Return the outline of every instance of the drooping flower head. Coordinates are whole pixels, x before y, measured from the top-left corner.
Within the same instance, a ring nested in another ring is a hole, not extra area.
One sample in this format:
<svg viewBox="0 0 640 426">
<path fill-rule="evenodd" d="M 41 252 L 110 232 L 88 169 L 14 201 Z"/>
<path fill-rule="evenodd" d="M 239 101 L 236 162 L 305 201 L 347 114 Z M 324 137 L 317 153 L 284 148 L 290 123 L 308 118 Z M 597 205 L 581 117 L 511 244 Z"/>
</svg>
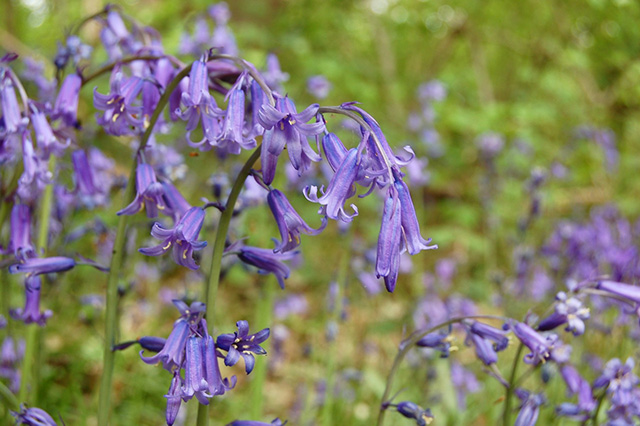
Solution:
<svg viewBox="0 0 640 426">
<path fill-rule="evenodd" d="M 157 181 L 156 175 L 151 165 L 144 163 L 139 163 L 136 169 L 136 195 L 133 201 L 126 207 L 117 213 L 119 215 L 132 215 L 137 213 L 146 207 L 146 213 L 149 218 L 154 218 L 158 216 L 158 210 L 163 211 L 167 208 L 163 197 L 164 191 L 162 184 Z"/>
</svg>

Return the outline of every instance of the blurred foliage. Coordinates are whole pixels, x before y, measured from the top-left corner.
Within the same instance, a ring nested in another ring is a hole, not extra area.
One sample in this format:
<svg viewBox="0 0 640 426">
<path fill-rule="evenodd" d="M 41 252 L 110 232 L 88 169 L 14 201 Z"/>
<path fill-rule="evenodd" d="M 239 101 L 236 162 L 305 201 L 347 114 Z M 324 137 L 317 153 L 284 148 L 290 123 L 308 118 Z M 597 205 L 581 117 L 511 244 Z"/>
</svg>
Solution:
<svg viewBox="0 0 640 426">
<path fill-rule="evenodd" d="M 243 56 L 262 68 L 267 52 L 275 52 L 290 79 L 285 88 L 300 106 L 316 101 L 305 90 L 306 78 L 322 73 L 334 85 L 325 105 L 357 100 L 378 120 L 389 141 L 398 147 L 408 143 L 423 153 L 422 141 L 406 129 L 409 113 L 419 108 L 415 89 L 422 83 L 437 78 L 447 87 L 448 99 L 435 105 L 436 124 L 445 152 L 429 161 L 430 185 L 412 193 L 423 216 L 423 229 L 441 248 L 413 258 L 414 273 L 401 279 L 395 294 L 367 297 L 354 276 L 349 276 L 346 288 L 348 320 L 340 323 L 337 371 L 356 368 L 363 374 L 359 382 L 345 385 L 351 396 L 338 398 L 331 414 L 335 424 L 371 424 L 404 326 L 411 332 L 411 311 L 424 290 L 421 272 L 432 271 L 436 259 L 452 257 L 459 263 L 453 291 L 473 298 L 485 312 L 500 313 L 489 298 L 496 278 L 511 275 L 516 244 L 541 245 L 561 217 L 585 218 L 593 206 L 613 202 L 631 219 L 640 215 L 635 176 L 640 162 L 640 3 L 622 0 L 603 0 L 552 2 L 371 0 L 283 1 L 230 2 L 231 25 Z M 103 293 L 104 279 L 96 280 L 94 270 L 78 268 L 42 295 L 55 314 L 45 332 L 43 383 L 38 392 L 44 409 L 62 414 L 67 425 L 95 422 L 95 394 L 101 369 L 102 323 L 100 308 L 78 304 L 82 295 Z M 319 417 L 315 385 L 324 378 L 326 309 L 322 303 L 341 257 L 351 255 L 334 223 L 322 237 L 303 239 L 304 264 L 287 283 L 287 292 L 306 294 L 312 304 L 305 317 L 285 320 L 292 337 L 285 342 L 285 360 L 270 371 L 265 390 L 265 419 L 284 418 L 294 405 L 303 411 L 299 425 Z M 57 41 L 81 18 L 104 6 L 95 1 L 4 0 L 0 48 L 43 59 L 53 57 Z M 494 424 L 502 409 L 500 384 L 487 380 L 483 393 L 469 396 L 467 413 L 460 413 L 447 399 L 447 382 L 432 382 L 433 370 L 447 370 L 447 362 L 436 360 L 429 365 L 405 366 L 397 383 L 408 389 L 401 396 L 434 408 L 438 424 Z M 160 368 L 142 364 L 134 350 L 117 357 L 113 424 L 157 424 L 162 419 L 169 378 Z M 157 304 L 160 284 L 193 298 L 199 296 L 201 277 L 166 268 L 160 282 L 137 282 L 121 304 L 123 340 L 151 334 L 166 336 L 176 315 L 174 308 Z M 211 3 L 201 0 L 189 2 L 123 1 L 123 10 L 162 33 L 167 52 L 175 53 L 182 33 Z M 225 277 L 218 304 L 227 311 L 219 320 L 219 331 L 231 332 L 237 319 L 252 318 L 260 285 L 274 286 L 276 282 L 235 266 Z M 524 184 L 535 165 L 548 170 L 558 160 L 570 170 L 567 179 L 552 181 L 543 187 L 543 217 L 523 238 L 516 227 L 529 208 Z M 477 136 L 490 131 L 504 135 L 507 144 L 496 162 L 497 180 L 488 201 L 480 186 L 485 173 L 475 143 Z M 573 138 L 574 128 L 585 124 L 615 131 L 620 158 L 616 169 L 608 172 L 600 146 L 592 142 Z M 238 367 L 238 389 L 214 401 L 221 425 L 244 414 L 251 387 Z M 251 243 L 266 245 L 277 230 L 266 210 L 257 209 L 239 223 L 239 231 L 251 235 Z M 379 228 L 375 201 L 363 200 L 354 233 L 373 245 Z M 632 343 L 620 337 L 617 347 L 603 348 L 599 340 L 584 339 L 573 351 L 597 348 L 603 357 L 632 354 Z M 119 142 L 99 134 L 93 142 L 117 158 L 126 159 L 130 152 Z M 548 305 L 532 306 L 514 299 L 509 312 L 520 316 L 529 309 L 542 313 Z M 210 157 L 187 158 L 188 167 L 203 171 L 212 169 Z M 468 349 L 455 358 L 478 373 L 482 370 Z M 542 424 L 562 424 L 548 407 L 543 410 Z M 82 36 L 98 44 L 96 27 L 88 25 Z M 147 233 L 148 223 L 136 217 L 137 233 Z M 106 224 L 114 225 L 113 212 L 99 212 Z M 312 215 L 315 208 L 298 199 L 301 211 Z M 500 365 L 509 366 L 514 349 L 501 357 Z M 85 111 L 91 111 L 91 90 L 85 90 Z M 190 200 L 203 196 L 194 182 Z M 97 213 L 85 211 L 82 217 L 90 222 Z M 214 229 L 209 225 L 202 233 L 210 239 Z M 565 388 L 556 385 L 555 394 L 562 397 Z M 143 259 L 155 267 L 160 262 Z"/>
</svg>

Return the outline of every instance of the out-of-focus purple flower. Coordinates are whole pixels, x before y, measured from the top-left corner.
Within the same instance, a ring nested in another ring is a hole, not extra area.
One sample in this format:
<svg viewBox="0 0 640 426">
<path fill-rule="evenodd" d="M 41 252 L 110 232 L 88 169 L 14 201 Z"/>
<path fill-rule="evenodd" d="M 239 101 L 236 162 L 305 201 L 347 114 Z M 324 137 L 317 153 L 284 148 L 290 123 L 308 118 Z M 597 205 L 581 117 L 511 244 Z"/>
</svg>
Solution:
<svg viewBox="0 0 640 426">
<path fill-rule="evenodd" d="M 321 226 L 317 229 L 311 228 L 301 217 L 295 210 L 286 197 L 281 191 L 275 189 L 270 191 L 267 197 L 267 202 L 276 221 L 281 237 L 281 242 L 274 248 L 274 252 L 286 252 L 294 249 L 300 245 L 300 234 L 304 233 L 308 235 L 318 235 L 326 227 L 327 221 L 326 217 L 323 218 Z"/>
<path fill-rule="evenodd" d="M 257 267 L 259 273 L 264 274 L 273 273 L 276 277 L 281 288 L 284 288 L 284 280 L 289 277 L 290 271 L 289 267 L 282 262 L 286 260 L 292 260 L 297 256 L 298 252 L 276 253 L 272 250 L 247 246 L 242 246 L 239 250 L 238 256 L 240 260 L 247 264 Z"/>
<path fill-rule="evenodd" d="M 49 257 L 47 258 L 30 258 L 25 260 L 20 263 L 14 264 L 9 267 L 9 272 L 13 274 L 18 273 L 26 273 L 28 277 L 43 274 L 63 272 L 72 269 L 75 265 L 74 259 L 63 257 Z"/>
<path fill-rule="evenodd" d="M 447 90 L 443 83 L 437 80 L 432 80 L 422 84 L 418 87 L 417 91 L 418 97 L 422 102 L 441 101 L 445 99 L 447 95 Z"/>
<path fill-rule="evenodd" d="M 289 78 L 289 74 L 282 71 L 280 65 L 278 58 L 274 53 L 268 53 L 266 60 L 266 68 L 263 75 L 267 84 L 270 88 L 279 92 L 284 93 L 282 89 L 282 83 L 286 82 Z"/>
<path fill-rule="evenodd" d="M 497 133 L 489 132 L 481 135 L 477 138 L 475 143 L 479 150 L 481 155 L 485 160 L 489 161 L 496 157 L 500 153 L 504 147 L 505 142 L 503 136 Z"/>
<path fill-rule="evenodd" d="M 90 207 L 103 204 L 107 201 L 107 194 L 109 187 L 104 188 L 105 182 L 98 178 L 95 173 L 95 167 L 92 168 L 88 157 L 84 150 L 77 150 L 72 153 L 71 158 L 75 176 L 76 190 L 84 204 Z"/>
<path fill-rule="evenodd" d="M 453 361 L 451 364 L 451 380 L 456 390 L 456 394 L 458 403 L 458 407 L 461 411 L 466 409 L 466 393 L 477 393 L 481 388 L 481 386 L 473 372 L 467 369 L 457 362 Z"/>
<path fill-rule="evenodd" d="M 325 99 L 328 95 L 332 87 L 332 85 L 326 77 L 322 75 L 317 75 L 308 78 L 307 83 L 307 91 L 312 95 L 319 99 Z"/>
<path fill-rule="evenodd" d="M 566 364 L 561 367 L 560 371 L 569 391 L 570 395 L 578 395 L 578 406 L 579 410 L 585 413 L 588 413 L 596 407 L 596 402 L 593 396 L 589 382 L 582 377 L 573 366 Z"/>
<path fill-rule="evenodd" d="M 133 201 L 126 207 L 117 213 L 119 215 L 132 215 L 137 213 L 146 207 L 146 213 L 149 218 L 154 218 L 158 216 L 158 210 L 163 211 L 167 208 L 163 197 L 164 193 L 162 184 L 158 182 L 152 166 L 145 163 L 139 163 L 136 170 L 136 195 Z"/>
<path fill-rule="evenodd" d="M 214 21 L 217 25 L 221 25 L 226 24 L 229 20 L 231 16 L 228 6 L 226 2 L 220 2 L 213 5 L 208 8 L 208 14 Z"/>
<path fill-rule="evenodd" d="M 568 297 L 565 292 L 559 292 L 556 297 L 555 312 L 546 318 L 540 321 L 538 326 L 538 330 L 543 331 L 551 330 L 563 324 L 567 324 L 566 331 L 570 331 L 576 336 L 583 334 L 585 328 L 584 321 L 590 317 L 589 309 L 583 306 L 581 301 L 574 297 Z"/>
<path fill-rule="evenodd" d="M 428 162 L 428 158 L 424 157 L 425 158 L 415 158 L 407 164 L 406 168 L 410 184 L 414 187 L 419 187 L 427 185 L 429 183 L 431 176 L 430 172 L 427 170 Z"/>
<path fill-rule="evenodd" d="M 274 315 L 277 320 L 282 320 L 291 315 L 301 315 L 308 311 L 308 303 L 306 296 L 299 294 L 292 294 L 278 300 L 274 304 Z"/>
<path fill-rule="evenodd" d="M 54 63 L 58 69 L 63 69 L 71 59 L 75 67 L 82 59 L 89 59 L 93 50 L 91 46 L 84 43 L 81 40 L 78 36 L 72 35 L 67 38 L 64 45 L 58 41 L 58 46 L 56 55 L 54 59 Z"/>
<path fill-rule="evenodd" d="M 516 389 L 515 393 L 521 401 L 520 410 L 513 426 L 534 426 L 536 423 L 539 416 L 540 406 L 546 403 L 545 395 L 531 393 L 522 389 Z"/>
<path fill-rule="evenodd" d="M 64 80 L 61 87 L 55 102 L 52 118 L 55 119 L 61 118 L 67 126 L 78 127 L 77 113 L 79 94 L 82 83 L 82 79 L 77 73 L 71 73 Z"/>
<path fill-rule="evenodd" d="M 37 198 L 46 185 L 51 183 L 52 174 L 48 169 L 47 161 L 43 161 L 36 155 L 31 138 L 30 132 L 26 131 L 22 133 L 22 150 L 24 170 L 18 182 L 18 195 L 24 200 L 33 200 Z"/>
<path fill-rule="evenodd" d="M 236 364 L 241 356 L 244 360 L 246 373 L 250 374 L 254 367 L 255 361 L 253 354 L 263 355 L 267 352 L 259 345 L 269 338 L 270 331 L 268 327 L 255 334 L 249 334 L 249 326 L 248 322 L 243 320 L 236 323 L 238 331 L 231 334 L 222 334 L 217 337 L 216 342 L 218 348 L 227 352 L 225 359 L 225 365 L 232 366 Z"/>
<path fill-rule="evenodd" d="M 374 273 L 367 272 L 361 272 L 358 277 L 363 287 L 367 292 L 371 296 L 375 295 L 381 292 L 383 288 L 379 280 Z"/>
<path fill-rule="evenodd" d="M 28 408 L 21 404 L 21 411 L 17 412 L 11 411 L 12 416 L 14 416 L 16 420 L 16 425 L 41 426 L 57 426 L 57 424 L 49 414 L 43 410 L 39 408 L 34 407 Z"/>
<path fill-rule="evenodd" d="M 2 345 L 0 345 L 0 377 L 7 379 L 10 390 L 15 393 L 19 392 L 21 376 L 19 365 L 24 356 L 25 346 L 24 340 L 15 341 L 12 337 L 8 336 L 2 341 Z"/>
<path fill-rule="evenodd" d="M 611 395 L 612 402 L 617 405 L 625 405 L 634 400 L 633 389 L 640 383 L 640 379 L 634 374 L 633 370 L 635 366 L 634 360 L 630 356 L 624 364 L 617 357 L 607 362 L 601 376 L 594 381 L 593 386 L 595 389 L 607 387 L 607 392 Z"/>
<path fill-rule="evenodd" d="M 431 424 L 434 418 L 434 417 L 430 409 L 423 409 L 415 403 L 408 401 L 402 401 L 396 405 L 396 409 L 398 413 L 407 418 L 414 419 L 417 426 L 425 426 Z"/>
<path fill-rule="evenodd" d="M 259 421 L 243 420 L 236 420 L 226 425 L 227 426 L 284 426 L 288 421 L 281 421 L 278 417 L 269 423 Z"/>
<path fill-rule="evenodd" d="M 151 236 L 164 241 L 160 244 L 154 247 L 138 249 L 140 253 L 150 256 L 160 256 L 172 248 L 172 256 L 175 263 L 196 271 L 199 267 L 195 262 L 193 258 L 193 252 L 203 249 L 207 245 L 207 241 L 197 241 L 199 233 L 203 225 L 205 214 L 204 210 L 200 207 L 191 207 L 180 219 L 174 228 L 165 228 L 156 222 L 153 227 L 151 232 Z"/>
<path fill-rule="evenodd" d="M 23 79 L 33 82 L 38 89 L 38 101 L 45 103 L 53 103 L 55 99 L 57 89 L 55 80 L 51 79 L 47 79 L 44 75 L 44 63 L 35 60 L 29 57 L 23 57 L 25 68 L 22 74 Z"/>
<path fill-rule="evenodd" d="M 291 163 L 300 175 L 310 167 L 311 162 L 318 162 L 322 159 L 310 146 L 307 138 L 320 134 L 326 128 L 322 120 L 314 123 L 307 123 L 317 114 L 319 104 L 312 104 L 299 114 L 292 100 L 287 97 L 276 96 L 276 107 L 269 104 L 263 104 L 258 115 L 258 121 L 265 130 L 263 139 L 262 150 L 263 177 L 266 184 L 271 184 L 275 175 L 275 169 L 277 158 L 286 146 Z"/>
<path fill-rule="evenodd" d="M 3 133 L 14 134 L 24 127 L 28 123 L 23 120 L 14 87 L 15 85 L 10 75 L 10 71 L 6 73 L 4 69 L 0 68 L 0 98 L 4 131 Z"/>
<path fill-rule="evenodd" d="M 49 309 L 41 313 L 40 306 L 41 278 L 37 276 L 31 276 L 26 278 L 25 289 L 25 308 L 17 308 L 10 311 L 10 314 L 13 319 L 21 321 L 27 324 L 36 323 L 41 326 L 45 325 L 48 318 L 52 317 L 52 313 Z"/>
</svg>

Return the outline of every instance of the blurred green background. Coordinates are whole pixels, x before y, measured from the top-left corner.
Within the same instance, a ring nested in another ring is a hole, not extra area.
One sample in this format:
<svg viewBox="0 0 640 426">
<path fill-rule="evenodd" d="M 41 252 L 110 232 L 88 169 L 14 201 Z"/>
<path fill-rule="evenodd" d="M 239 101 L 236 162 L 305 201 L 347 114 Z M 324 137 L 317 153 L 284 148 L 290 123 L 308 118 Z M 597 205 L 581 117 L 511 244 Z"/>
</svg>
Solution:
<svg viewBox="0 0 640 426">
<path fill-rule="evenodd" d="M 422 218 L 423 232 L 441 247 L 436 251 L 424 252 L 413 258 L 414 271 L 401 279 L 395 293 L 368 297 L 352 272 L 345 272 L 348 320 L 340 322 L 337 342 L 325 342 L 326 321 L 336 318 L 324 306 L 329 281 L 336 279 L 352 238 L 374 243 L 379 226 L 376 202 L 364 200 L 354 232 L 356 237 L 344 238 L 333 225 L 320 238 L 303 237 L 304 265 L 287 282 L 287 292 L 304 294 L 311 303 L 306 315 L 283 320 L 291 333 L 285 344 L 285 359 L 268 372 L 261 408 L 246 410 L 252 400 L 251 379 L 241 378 L 236 390 L 213 402 L 220 424 L 256 413 L 261 420 L 289 417 L 292 409 L 303 410 L 298 424 L 371 424 L 403 329 L 412 331 L 411 312 L 424 292 L 422 272 L 433 271 L 436 260 L 450 256 L 459 264 L 451 292 L 473 298 L 485 313 L 504 313 L 490 300 L 495 281 L 513 275 L 514 246 L 540 246 L 561 218 L 585 218 L 592 207 L 614 202 L 627 217 L 636 218 L 640 212 L 636 174 L 640 167 L 640 3 L 602 0 L 553 2 L 523 1 L 294 1 L 230 1 L 231 24 L 241 55 L 262 69 L 267 53 L 274 52 L 290 78 L 284 86 L 300 107 L 316 101 L 306 90 L 306 78 L 322 73 L 333 85 L 325 106 L 356 100 L 377 119 L 392 146 L 413 145 L 419 154 L 425 151 L 419 136 L 407 129 L 409 114 L 420 109 L 416 91 L 420 84 L 435 79 L 443 82 L 449 96 L 435 104 L 434 129 L 439 133 L 444 153 L 429 159 L 430 185 L 412 192 Z M 70 303 L 89 293 L 102 293 L 103 282 L 91 271 L 77 270 L 42 298 L 56 314 L 47 326 L 42 384 L 38 392 L 42 407 L 62 415 L 67 425 L 95 423 L 96 391 L 101 367 L 101 311 Z M 70 26 L 105 6 L 95 1 L 2 0 L 0 49 L 49 60 Z M 453 391 L 446 378 L 449 361 L 434 359 L 430 364 L 404 368 L 396 385 L 407 388 L 402 397 L 433 408 L 437 424 L 494 424 L 502 409 L 500 385 L 487 380 L 484 392 L 470 396 L 467 413 L 457 411 Z M 117 357 L 113 423 L 151 425 L 162 423 L 168 375 L 159 368 L 143 364 L 133 349 Z M 120 3 L 125 12 L 160 31 L 167 53 L 176 53 L 181 35 L 212 2 L 129 1 Z M 253 318 L 259 297 L 274 297 L 275 279 L 252 275 L 238 267 L 231 269 L 221 289 L 221 332 L 232 332 L 236 320 Z M 123 301 L 123 340 L 149 334 L 167 336 L 176 312 L 157 303 L 158 281 L 149 280 Z M 570 171 L 566 178 L 550 180 L 542 189 L 542 218 L 525 237 L 517 232 L 518 222 L 530 208 L 524 186 L 534 166 L 548 170 L 559 161 Z M 476 139 L 487 131 L 502 134 L 507 145 L 496 160 L 490 195 L 481 188 L 487 173 L 477 150 Z M 620 158 L 614 170 L 608 170 L 600 145 L 573 137 L 577 125 L 612 129 Z M 257 244 L 267 245 L 277 231 L 264 207 L 237 225 Z M 318 383 L 331 371 L 349 395 L 339 394 L 328 411 L 317 404 Z M 161 278 L 161 284 L 196 297 L 201 283 L 196 275 L 175 274 Z M 546 306 L 514 300 L 508 313 L 521 317 L 529 309 L 542 313 Z M 616 347 L 600 348 L 602 357 L 631 355 L 632 343 L 620 341 Z M 460 342 L 459 362 L 482 374 L 470 351 Z M 100 42 L 96 27 L 87 25 L 82 37 L 93 45 Z M 562 424 L 547 406 L 540 424 Z M 187 159 L 190 166 L 202 170 L 208 160 L 204 157 Z M 107 223 L 114 224 L 112 212 L 89 212 L 86 218 L 99 213 Z M 359 372 L 358 380 L 340 379 L 352 367 Z M 411 424 L 390 412 L 387 424 Z M 514 350 L 502 356 L 500 365 L 509 366 Z M 85 104 L 91 106 L 91 90 L 84 90 Z M 109 139 L 103 136 L 99 143 L 109 152 Z M 562 397 L 564 388 L 556 383 L 555 394 Z M 316 206 L 300 207 L 311 216 Z M 266 360 L 258 359 L 257 369 L 266 368 Z M 195 187 L 190 195 L 195 202 L 200 196 Z M 139 219 L 139 232 L 146 232 L 144 220 Z M 194 415 L 195 403 L 188 404 L 190 417 Z M 107 79 L 99 83 L 104 94 Z M 587 346 L 598 347 L 598 338 Z"/>
</svg>

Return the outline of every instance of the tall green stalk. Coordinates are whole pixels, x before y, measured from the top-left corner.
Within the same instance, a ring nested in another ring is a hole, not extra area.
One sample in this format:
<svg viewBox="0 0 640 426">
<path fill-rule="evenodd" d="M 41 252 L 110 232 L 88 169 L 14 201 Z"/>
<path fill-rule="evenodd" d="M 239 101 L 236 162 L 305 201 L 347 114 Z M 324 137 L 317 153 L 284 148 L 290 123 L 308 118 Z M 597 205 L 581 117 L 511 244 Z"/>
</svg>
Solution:
<svg viewBox="0 0 640 426">
<path fill-rule="evenodd" d="M 261 419 L 263 415 L 264 401 L 264 387 L 268 370 L 268 363 L 257 363 L 252 373 L 251 391 L 252 391 L 250 410 L 251 419 Z M 256 309 L 256 316 L 254 323 L 259 329 L 268 324 L 272 324 L 272 318 L 275 287 L 275 283 L 267 282 L 260 290 L 260 297 Z M 270 344 L 268 340 L 260 345 L 268 352 L 270 349 Z"/>
<path fill-rule="evenodd" d="M 41 327 L 35 324 L 31 324 L 27 326 L 27 333 L 25 347 L 25 353 L 22 364 L 21 379 L 21 384 L 17 399 L 21 402 L 28 402 L 32 405 L 37 405 L 37 382 L 32 379 L 39 376 L 38 369 L 39 365 L 36 361 L 38 357 L 38 349 L 39 335 L 42 331 Z M 50 184 L 45 187 L 39 212 L 38 227 L 38 231 L 36 245 L 38 252 L 42 255 L 46 255 L 49 232 L 51 212 L 53 203 L 53 185 Z M 56 164 L 56 156 L 51 156 L 49 162 L 49 168 L 54 173 Z"/>
<path fill-rule="evenodd" d="M 128 219 L 128 215 L 120 215 L 118 221 L 118 227 L 113 247 L 109 273 L 107 282 L 105 324 L 105 343 L 103 357 L 103 369 L 100 389 L 98 411 L 98 426 L 104 426 L 108 424 L 111 401 L 111 390 L 113 375 L 115 353 L 112 348 L 116 342 L 118 320 L 117 316 L 118 294 L 118 283 L 122 267 Z M 138 152 L 145 148 L 148 140 L 152 133 L 153 129 L 169 99 L 171 94 L 176 88 L 182 79 L 188 75 L 193 65 L 189 65 L 176 75 L 167 87 L 151 117 L 147 128 L 141 139 Z M 133 160 L 127 184 L 123 198 L 122 208 L 127 206 L 135 196 L 135 176 L 137 161 L 137 154 Z"/>
<path fill-rule="evenodd" d="M 225 246 L 226 239 L 236 202 L 247 178 L 250 174 L 253 166 L 260 156 L 261 152 L 261 145 L 258 145 L 244 165 L 235 180 L 221 216 L 218 225 L 215 238 L 209 276 L 205 290 L 206 306 L 206 315 L 209 335 L 214 333 L 215 317 L 215 305 L 220 278 L 221 268 L 221 264 Z M 210 406 L 199 405 L 197 424 L 199 426 L 206 426 L 208 423 L 208 414 Z"/>
<path fill-rule="evenodd" d="M 513 362 L 509 379 L 509 385 L 506 389 L 505 394 L 505 402 L 503 414 L 503 425 L 506 426 L 510 425 L 511 413 L 511 405 L 514 388 L 515 386 L 517 370 L 522 352 L 524 349 L 524 345 L 520 342 L 513 361 Z"/>
</svg>

